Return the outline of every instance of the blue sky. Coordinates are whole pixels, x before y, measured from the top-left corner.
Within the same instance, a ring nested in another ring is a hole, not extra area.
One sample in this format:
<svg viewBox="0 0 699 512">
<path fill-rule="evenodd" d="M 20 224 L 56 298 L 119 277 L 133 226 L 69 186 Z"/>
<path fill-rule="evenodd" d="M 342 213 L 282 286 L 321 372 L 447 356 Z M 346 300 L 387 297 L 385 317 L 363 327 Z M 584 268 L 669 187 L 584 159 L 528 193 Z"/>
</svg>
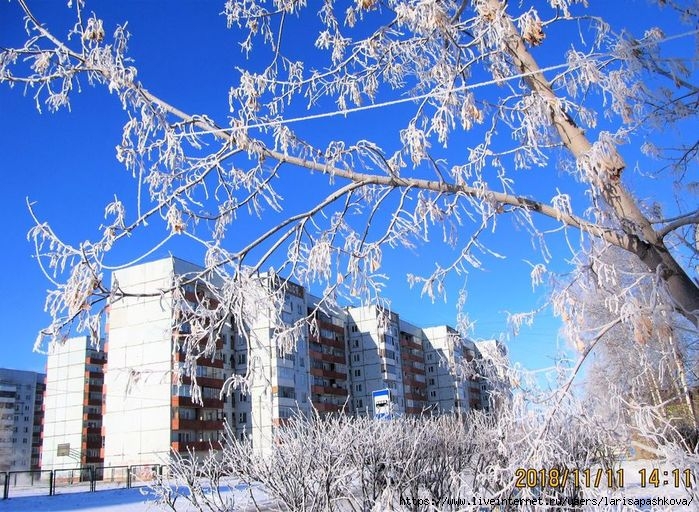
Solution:
<svg viewBox="0 0 699 512">
<path fill-rule="evenodd" d="M 49 321 L 42 308 L 48 283 L 32 258 L 33 248 L 25 237 L 32 224 L 25 202 L 29 197 L 41 218 L 52 223 L 54 230 L 73 242 L 96 236 L 105 206 L 116 193 L 125 198 L 133 189 L 133 180 L 114 158 L 125 116 L 116 98 L 103 89 L 94 89 L 83 81 L 81 93 L 73 95 L 71 111 L 63 110 L 55 114 L 38 113 L 32 98 L 19 87 L 0 86 L 0 164 L 5 182 L 4 198 L 0 206 L 5 223 L 3 259 L 6 276 L 0 283 L 0 303 L 5 347 L 0 366 L 42 371 L 45 357 L 32 353 L 32 344 L 38 330 Z M 222 1 L 191 2 L 167 2 L 144 0 L 120 2 L 88 2 L 87 8 L 105 19 L 107 33 L 126 19 L 132 36 L 130 53 L 139 69 L 139 78 L 149 90 L 189 113 L 206 113 L 224 121 L 228 112 L 227 91 L 238 74 L 233 67 L 246 65 L 237 47 L 238 35 L 225 27 Z M 475 338 L 509 337 L 504 312 L 528 311 L 544 303 L 544 290 L 531 291 L 527 260 L 540 261 L 525 234 L 510 227 L 489 239 L 495 250 L 508 256 L 505 260 L 487 259 L 484 271 L 471 271 L 467 281 L 469 314 L 476 323 Z M 446 259 L 449 255 L 442 247 L 423 246 L 413 253 L 387 251 L 383 268 L 390 278 L 385 294 L 401 316 L 416 325 L 455 324 L 455 299 L 464 279 L 452 280 L 447 303 L 420 298 L 419 289 L 409 291 L 404 274 L 433 266 L 434 259 Z M 548 367 L 566 345 L 558 336 L 559 323 L 548 312 L 508 344 L 512 359 L 530 368 Z M 362 129 L 379 140 L 388 125 L 405 114 L 400 111 L 376 110 L 336 120 L 312 121 L 296 127 L 301 135 L 351 133 Z M 0 45 L 17 44 L 23 34 L 16 3 L 1 2 L 0 7 Z M 64 32 L 70 20 L 64 2 L 29 2 L 38 17 L 59 34 Z M 179 241 L 156 252 L 152 258 L 173 254 L 196 262 L 197 254 Z M 593 7 L 616 23 L 627 17 L 628 9 L 604 8 L 606 2 L 592 1 Z M 303 191 L 289 184 L 287 204 L 291 211 L 303 197 Z M 645 1 L 623 2 L 640 13 L 636 21 L 647 16 Z M 530 182 L 531 191 L 551 189 L 552 183 Z M 564 272 L 566 252 L 554 266 Z M 632 162 L 638 155 L 627 147 L 625 157 Z M 542 61 L 556 62 L 556 55 L 542 54 Z M 561 178 L 564 186 L 574 186 L 571 179 Z M 677 25 L 675 32 L 687 30 Z"/>
</svg>

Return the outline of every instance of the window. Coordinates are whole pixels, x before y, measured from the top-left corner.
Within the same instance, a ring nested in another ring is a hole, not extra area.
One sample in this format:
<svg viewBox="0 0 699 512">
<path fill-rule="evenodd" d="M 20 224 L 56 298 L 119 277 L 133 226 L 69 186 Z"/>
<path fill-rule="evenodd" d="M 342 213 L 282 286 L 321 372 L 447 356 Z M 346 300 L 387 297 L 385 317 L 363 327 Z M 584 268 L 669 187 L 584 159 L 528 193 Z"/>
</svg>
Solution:
<svg viewBox="0 0 699 512">
<path fill-rule="evenodd" d="M 436 391 L 432 391 L 431 390 L 430 395 L 432 398 L 436 397 Z"/>
<path fill-rule="evenodd" d="M 358 409 L 364 408 L 363 407 L 363 401 L 362 399 L 358 399 L 356 402 L 356 405 Z"/>
<path fill-rule="evenodd" d="M 238 356 L 238 364 L 246 364 L 246 353 L 240 353 Z"/>
<path fill-rule="evenodd" d="M 295 388 L 287 386 L 279 386 L 278 388 L 277 395 L 281 398 L 296 399 Z"/>
<path fill-rule="evenodd" d="M 354 349 L 355 348 L 359 348 L 360 344 L 360 340 L 359 339 L 355 339 L 353 342 Z"/>
<path fill-rule="evenodd" d="M 351 328 L 351 332 L 355 332 L 354 333 L 358 332 L 358 327 L 356 325 L 352 325 Z"/>
<path fill-rule="evenodd" d="M 354 376 L 357 377 L 361 377 L 361 370 L 359 369 L 355 369 L 354 372 Z"/>
<path fill-rule="evenodd" d="M 355 387 L 355 391 L 357 392 L 361 392 L 362 390 L 362 384 L 356 384 Z"/>
<path fill-rule="evenodd" d="M 361 357 L 359 353 L 353 355 L 353 362 L 360 362 Z"/>
<path fill-rule="evenodd" d="M 429 366 L 428 369 L 428 373 L 434 373 L 434 366 Z"/>
<path fill-rule="evenodd" d="M 428 382 L 430 386 L 431 385 L 435 385 L 435 380 L 434 378 L 430 378 Z"/>
<path fill-rule="evenodd" d="M 239 423 L 246 423 L 247 421 L 247 416 L 246 412 L 241 412 L 239 415 Z"/>
<path fill-rule="evenodd" d="M 240 392 L 240 397 L 239 401 L 242 402 L 247 402 L 247 394 L 241 393 Z"/>
</svg>

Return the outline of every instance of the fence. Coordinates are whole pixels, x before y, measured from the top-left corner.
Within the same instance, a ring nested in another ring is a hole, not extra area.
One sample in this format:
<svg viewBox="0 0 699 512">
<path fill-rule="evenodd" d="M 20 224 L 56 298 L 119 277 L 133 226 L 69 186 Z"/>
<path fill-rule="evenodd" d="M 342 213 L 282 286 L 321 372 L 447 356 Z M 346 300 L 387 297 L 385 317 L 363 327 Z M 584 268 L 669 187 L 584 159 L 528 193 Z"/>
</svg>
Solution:
<svg viewBox="0 0 699 512">
<path fill-rule="evenodd" d="M 167 466 L 156 464 L 149 465 L 139 465 L 106 467 L 102 466 L 89 466 L 65 469 L 0 472 L 0 484 L 3 490 L 3 499 L 14 497 L 32 495 L 51 495 L 73 492 L 94 492 L 99 489 L 129 488 L 147 485 L 157 476 L 162 475 L 163 470 L 167 470 Z"/>
</svg>

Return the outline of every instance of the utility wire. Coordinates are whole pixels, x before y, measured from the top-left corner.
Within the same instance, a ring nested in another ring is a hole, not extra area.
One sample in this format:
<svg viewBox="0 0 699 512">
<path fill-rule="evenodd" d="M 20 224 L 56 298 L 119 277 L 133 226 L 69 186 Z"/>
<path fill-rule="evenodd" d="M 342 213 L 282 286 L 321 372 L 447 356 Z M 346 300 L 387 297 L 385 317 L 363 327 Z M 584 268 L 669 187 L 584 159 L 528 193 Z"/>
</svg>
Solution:
<svg viewBox="0 0 699 512">
<path fill-rule="evenodd" d="M 183 136 L 214 134 L 228 134 L 243 130 L 266 128 L 340 116 L 345 116 L 349 114 L 413 102 L 429 98 L 435 95 L 434 90 L 423 94 L 364 105 L 292 118 L 269 121 L 237 127 L 233 127 L 210 130 L 192 131 L 178 135 Z M 562 63 L 549 66 L 533 71 L 520 73 L 504 78 L 493 79 L 444 90 L 448 93 L 467 91 L 529 77 L 547 72 L 570 67 L 568 63 Z M 659 44 L 699 34 L 699 28 L 691 31 L 664 37 L 660 39 L 631 45 L 631 48 L 641 48 L 655 44 Z M 601 53 L 598 57 L 613 57 L 614 53 Z M 570 69 L 578 69 L 580 65 Z"/>
</svg>

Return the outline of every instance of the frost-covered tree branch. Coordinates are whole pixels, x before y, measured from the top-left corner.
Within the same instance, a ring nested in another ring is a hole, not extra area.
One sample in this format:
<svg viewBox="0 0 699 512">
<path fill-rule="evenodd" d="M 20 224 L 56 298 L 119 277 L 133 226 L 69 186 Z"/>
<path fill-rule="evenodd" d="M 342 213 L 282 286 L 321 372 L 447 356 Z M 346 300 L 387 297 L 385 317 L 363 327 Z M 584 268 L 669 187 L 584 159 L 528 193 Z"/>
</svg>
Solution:
<svg viewBox="0 0 699 512">
<path fill-rule="evenodd" d="M 443 295 L 449 276 L 483 265 L 483 257 L 502 257 L 488 247 L 484 234 L 507 232 L 506 218 L 529 234 L 541 253 L 531 272 L 534 285 L 544 282 L 550 261 L 568 258 L 584 267 L 601 247 L 618 247 L 643 264 L 641 275 L 615 298 L 643 297 L 649 282 L 663 299 L 624 306 L 620 322 L 647 314 L 679 314 L 696 327 L 699 322 L 699 294 L 690 233 L 697 232 L 696 187 L 687 176 L 664 166 L 668 197 L 656 205 L 640 199 L 633 187 L 635 166 L 625 163 L 636 158 L 641 177 L 649 174 L 655 158 L 670 158 L 685 169 L 693 165 L 691 149 L 679 156 L 661 149 L 664 143 L 653 130 L 696 120 L 695 56 L 667 43 L 695 36 L 696 9 L 684 2 L 659 2 L 659 8 L 674 9 L 690 27 L 671 34 L 651 25 L 638 34 L 613 26 L 584 2 L 554 0 L 537 6 L 489 0 L 471 2 L 434 0 L 307 4 L 303 2 L 225 1 L 224 19 L 246 56 L 266 60 L 262 66 L 242 63 L 228 96 L 229 112 L 190 113 L 178 106 L 178 100 L 158 97 L 142 82 L 128 52 L 130 37 L 125 27 L 110 28 L 96 13 L 86 17 L 83 2 L 75 0 L 65 14 L 75 19 L 68 33 L 59 34 L 32 13 L 30 2 L 18 0 L 25 17 L 26 38 L 19 42 L 0 42 L 0 82 L 30 90 L 39 109 L 65 109 L 83 82 L 109 90 L 126 113 L 116 158 L 134 178 L 134 197 L 116 199 L 105 207 L 105 221 L 96 240 L 68 244 L 34 211 L 36 226 L 30 233 L 43 269 L 53 284 L 46 306 L 53 319 L 38 341 L 59 340 L 75 325 L 98 333 L 102 306 L 132 293 L 103 283 L 106 273 L 144 258 L 179 236 L 204 249 L 203 272 L 174 284 L 171 293 L 188 284 L 201 283 L 208 299 L 192 308 L 180 300 L 177 321 L 196 327 L 183 340 L 191 371 L 198 357 L 212 356 L 218 331 L 225 325 L 245 326 L 258 309 L 279 307 L 279 295 L 263 289 L 255 276 L 268 266 L 303 285 L 320 287 L 325 302 L 378 300 L 387 276 L 381 262 L 386 247 L 418 250 L 421 244 L 442 243 L 457 255 L 451 263 L 435 262 L 435 270 L 409 276 L 429 297 Z M 396 109 L 400 114 L 385 124 L 393 139 L 372 140 L 364 133 L 345 133 L 340 115 L 367 108 Z M 573 318 L 583 309 L 571 286 L 552 297 L 574 343 L 593 339 Z M 127 261 L 114 261 L 113 248 L 144 231 L 158 231 L 160 242 Z M 289 209 L 283 183 L 299 179 L 315 180 L 306 205 Z M 321 117 L 338 122 L 338 134 L 301 136 L 292 128 Z M 309 46 L 303 61 L 290 45 L 290 30 L 307 19 L 318 20 L 293 46 Z M 285 347 L 302 326 L 285 326 L 277 317 L 279 343 Z M 552 254 L 547 241 L 561 237 L 569 247 L 569 254 Z M 688 135 L 678 146 L 690 148 L 697 142 Z M 240 225 L 255 227 L 241 237 Z"/>
</svg>

